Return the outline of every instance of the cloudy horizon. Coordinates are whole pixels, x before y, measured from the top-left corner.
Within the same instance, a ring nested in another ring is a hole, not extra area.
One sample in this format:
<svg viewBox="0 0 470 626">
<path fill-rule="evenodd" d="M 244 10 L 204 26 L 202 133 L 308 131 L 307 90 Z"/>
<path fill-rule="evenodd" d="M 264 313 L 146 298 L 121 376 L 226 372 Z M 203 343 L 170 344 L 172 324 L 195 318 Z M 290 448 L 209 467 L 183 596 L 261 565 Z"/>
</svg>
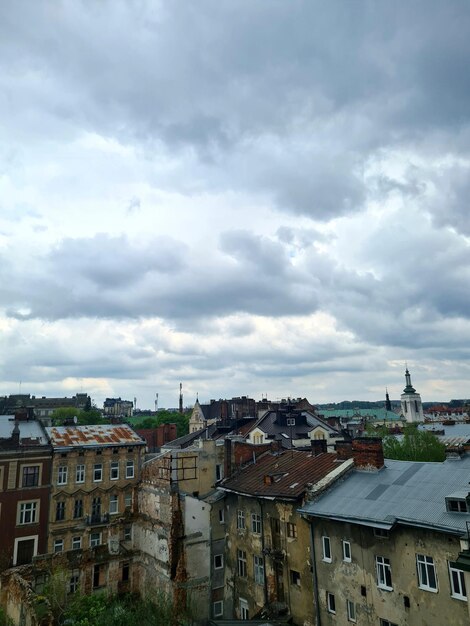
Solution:
<svg viewBox="0 0 470 626">
<path fill-rule="evenodd" d="M 177 406 L 179 383 L 183 383 L 185 403 L 229 396 L 307 397 L 312 403 L 384 399 L 385 387 L 396 400 L 404 387 L 405 361 L 424 402 L 469 397 L 470 295 L 470 77 L 465 64 L 470 55 L 470 8 L 465 1 L 400 3 L 238 0 L 73 2 L 6 0 L 0 10 L 0 395 L 19 392 L 55 396 L 87 391 L 99 406 L 107 396 L 136 397 L 139 408 L 152 408 L 156 392 L 161 406 Z"/>
</svg>

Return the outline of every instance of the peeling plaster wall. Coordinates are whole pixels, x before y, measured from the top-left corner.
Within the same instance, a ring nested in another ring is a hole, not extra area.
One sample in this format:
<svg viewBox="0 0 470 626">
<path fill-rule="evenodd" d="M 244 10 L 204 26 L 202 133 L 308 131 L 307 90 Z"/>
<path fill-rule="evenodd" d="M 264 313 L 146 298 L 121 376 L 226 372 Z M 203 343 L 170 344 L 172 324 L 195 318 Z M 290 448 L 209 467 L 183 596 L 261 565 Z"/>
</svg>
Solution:
<svg viewBox="0 0 470 626">
<path fill-rule="evenodd" d="M 396 624 L 411 626 L 433 626 L 448 624 L 461 626 L 470 624 L 467 603 L 451 597 L 448 567 L 448 560 L 455 561 L 460 550 L 459 538 L 423 529 L 399 527 L 391 531 L 388 538 L 377 538 L 372 528 L 358 525 L 318 519 L 314 521 L 316 561 L 322 626 L 351 626 L 347 619 L 346 599 L 356 603 L 357 623 L 379 624 L 381 618 Z M 418 585 L 416 553 L 434 557 L 438 582 L 438 593 L 422 590 Z M 382 556 L 390 559 L 393 591 L 380 590 L 377 586 L 375 556 Z M 322 535 L 330 537 L 332 563 L 322 561 Z M 352 563 L 343 562 L 342 540 L 351 542 Z M 335 594 L 336 614 L 328 613 L 326 605 L 326 592 Z M 410 608 L 405 608 L 405 596 L 409 598 Z M 361 586 L 365 586 L 366 596 L 361 595 Z"/>
</svg>

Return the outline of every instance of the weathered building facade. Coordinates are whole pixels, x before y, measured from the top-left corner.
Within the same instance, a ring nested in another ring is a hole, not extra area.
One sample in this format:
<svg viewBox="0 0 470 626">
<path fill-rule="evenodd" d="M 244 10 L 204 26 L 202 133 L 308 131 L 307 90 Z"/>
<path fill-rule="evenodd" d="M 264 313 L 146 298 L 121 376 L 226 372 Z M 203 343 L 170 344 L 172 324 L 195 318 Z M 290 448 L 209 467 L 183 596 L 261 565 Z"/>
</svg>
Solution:
<svg viewBox="0 0 470 626">
<path fill-rule="evenodd" d="M 468 505 L 470 458 L 439 463 L 431 463 L 384 460 L 380 440 L 363 438 L 340 446 L 339 455 L 354 457 L 355 468 L 316 500 L 304 506 L 302 510 L 310 522 L 315 555 L 314 564 L 314 586 L 318 624 L 326 625 L 375 624 L 379 626 L 417 626 L 443 624 L 461 626 L 470 624 L 467 597 L 469 575 L 458 562 L 462 544 L 470 518 Z"/>
<path fill-rule="evenodd" d="M 0 524 L 1 530 L 0 571 L 12 566 L 31 563 L 34 556 L 47 552 L 48 513 L 52 456 L 52 451 L 41 423 L 25 411 L 18 411 L 15 415 L 0 415 Z"/>
</svg>

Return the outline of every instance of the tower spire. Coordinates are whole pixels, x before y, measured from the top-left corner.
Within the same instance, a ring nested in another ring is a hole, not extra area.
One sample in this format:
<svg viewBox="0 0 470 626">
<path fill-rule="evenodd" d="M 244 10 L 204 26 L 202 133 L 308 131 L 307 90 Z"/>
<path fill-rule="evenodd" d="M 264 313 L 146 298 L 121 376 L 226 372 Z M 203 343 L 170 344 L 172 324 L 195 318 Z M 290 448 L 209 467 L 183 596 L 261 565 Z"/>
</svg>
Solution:
<svg viewBox="0 0 470 626">
<path fill-rule="evenodd" d="M 183 414 L 183 397 L 182 388 L 182 384 L 180 381 L 180 385 L 179 402 L 179 413 L 182 414 Z"/>
<path fill-rule="evenodd" d="M 385 405 L 386 411 L 390 411 L 392 410 L 391 406 L 391 402 L 389 396 L 388 390 L 386 387 L 386 400 Z"/>
</svg>

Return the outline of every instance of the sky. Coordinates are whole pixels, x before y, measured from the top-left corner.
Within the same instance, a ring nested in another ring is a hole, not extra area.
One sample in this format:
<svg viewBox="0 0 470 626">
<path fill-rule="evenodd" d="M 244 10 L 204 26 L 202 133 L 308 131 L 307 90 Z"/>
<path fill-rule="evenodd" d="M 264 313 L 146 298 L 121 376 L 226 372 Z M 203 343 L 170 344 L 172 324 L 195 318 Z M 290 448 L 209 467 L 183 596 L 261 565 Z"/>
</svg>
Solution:
<svg viewBox="0 0 470 626">
<path fill-rule="evenodd" d="M 470 6 L 466 0 L 397 2 L 317 0 L 109 0 L 89 1 L 5 0 L 0 3 L 0 394 L 23 393 L 51 396 L 88 392 L 99 407 L 106 397 L 136 398 L 138 408 L 153 408 L 157 392 L 160 408 L 177 406 L 180 381 L 186 403 L 242 395 L 258 398 L 306 397 L 313 403 L 358 399 L 382 400 L 387 386 L 392 400 L 403 390 L 405 362 L 424 402 L 469 397 L 470 358 Z"/>
</svg>

